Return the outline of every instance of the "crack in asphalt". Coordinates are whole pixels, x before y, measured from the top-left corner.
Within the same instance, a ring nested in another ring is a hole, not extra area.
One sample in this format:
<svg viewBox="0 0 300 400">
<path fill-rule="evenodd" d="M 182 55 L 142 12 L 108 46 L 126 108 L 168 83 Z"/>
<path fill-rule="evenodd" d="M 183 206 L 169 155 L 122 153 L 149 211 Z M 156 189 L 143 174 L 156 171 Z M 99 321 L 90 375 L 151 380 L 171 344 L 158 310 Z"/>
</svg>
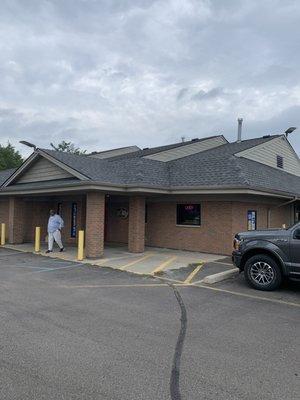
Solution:
<svg viewBox="0 0 300 400">
<path fill-rule="evenodd" d="M 180 365 L 181 359 L 187 327 L 187 312 L 182 298 L 177 288 L 171 284 L 167 284 L 172 288 L 177 301 L 180 307 L 181 313 L 180 322 L 181 320 L 181 325 L 177 340 L 174 353 L 171 373 L 170 382 L 170 394 L 172 400 L 180 400 L 182 399 L 180 391 L 180 384 L 179 380 L 180 376 Z"/>
</svg>

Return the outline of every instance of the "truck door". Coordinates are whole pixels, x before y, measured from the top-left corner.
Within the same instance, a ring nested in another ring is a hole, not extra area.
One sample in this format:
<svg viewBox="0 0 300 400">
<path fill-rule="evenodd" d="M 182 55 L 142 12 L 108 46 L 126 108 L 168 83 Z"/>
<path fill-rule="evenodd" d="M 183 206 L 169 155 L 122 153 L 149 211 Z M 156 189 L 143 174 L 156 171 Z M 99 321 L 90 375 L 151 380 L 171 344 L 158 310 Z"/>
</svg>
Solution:
<svg viewBox="0 0 300 400">
<path fill-rule="evenodd" d="M 300 226 L 298 225 L 296 226 L 294 230 L 292 230 L 290 238 L 290 252 L 291 268 L 291 272 L 300 275 Z"/>
</svg>

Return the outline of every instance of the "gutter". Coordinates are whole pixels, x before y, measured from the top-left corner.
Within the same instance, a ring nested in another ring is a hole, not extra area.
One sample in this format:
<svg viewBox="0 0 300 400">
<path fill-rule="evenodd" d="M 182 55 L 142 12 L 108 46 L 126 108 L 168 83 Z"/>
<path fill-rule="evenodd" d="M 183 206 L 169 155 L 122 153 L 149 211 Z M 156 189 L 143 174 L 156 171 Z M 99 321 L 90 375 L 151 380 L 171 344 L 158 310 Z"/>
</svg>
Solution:
<svg viewBox="0 0 300 400">
<path fill-rule="evenodd" d="M 244 194 L 274 197 L 286 199 L 287 203 L 294 202 L 296 198 L 295 195 L 282 192 L 270 191 L 263 190 L 262 188 L 236 187 L 230 187 L 226 186 L 220 187 L 189 187 L 184 188 L 174 187 L 155 187 L 148 185 L 138 186 L 131 184 L 123 185 L 84 180 L 79 180 L 76 182 L 65 182 L 59 185 L 53 181 L 46 186 L 42 187 L 25 187 L 31 184 L 0 187 L 0 196 L 36 194 L 52 194 L 60 192 L 91 191 L 99 191 L 109 193 L 132 193 L 147 194 L 192 195 L 223 194 Z"/>
</svg>

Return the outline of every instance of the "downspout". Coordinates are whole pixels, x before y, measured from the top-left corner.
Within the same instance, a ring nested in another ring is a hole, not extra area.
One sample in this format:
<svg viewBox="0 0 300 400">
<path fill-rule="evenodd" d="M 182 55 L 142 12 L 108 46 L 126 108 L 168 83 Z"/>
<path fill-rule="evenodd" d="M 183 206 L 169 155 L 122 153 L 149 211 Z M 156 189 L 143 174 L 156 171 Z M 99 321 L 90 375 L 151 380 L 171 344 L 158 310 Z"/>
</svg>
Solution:
<svg viewBox="0 0 300 400">
<path fill-rule="evenodd" d="M 273 210 L 279 208 L 283 206 L 288 205 L 293 203 L 299 199 L 296 195 L 293 199 L 278 205 L 268 209 L 267 220 L 267 227 L 270 228 L 271 212 Z"/>
</svg>

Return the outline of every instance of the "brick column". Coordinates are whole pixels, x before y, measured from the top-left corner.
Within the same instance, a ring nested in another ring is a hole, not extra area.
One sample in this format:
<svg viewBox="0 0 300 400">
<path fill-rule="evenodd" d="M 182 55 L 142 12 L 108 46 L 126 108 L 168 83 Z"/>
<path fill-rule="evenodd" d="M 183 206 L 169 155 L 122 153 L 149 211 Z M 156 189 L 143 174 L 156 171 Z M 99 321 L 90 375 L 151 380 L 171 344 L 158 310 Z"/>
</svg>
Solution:
<svg viewBox="0 0 300 400">
<path fill-rule="evenodd" d="M 24 238 L 25 226 L 26 209 L 25 204 L 20 198 L 15 197 L 11 197 L 9 200 L 8 226 L 8 242 L 11 244 L 18 244 L 23 243 Z"/>
<path fill-rule="evenodd" d="M 129 202 L 129 215 L 128 238 L 128 248 L 130 252 L 137 253 L 144 252 L 145 238 L 145 198 L 140 196 L 136 196 L 134 197 L 130 197 Z"/>
<path fill-rule="evenodd" d="M 104 251 L 104 237 L 105 215 L 105 195 L 101 193 L 95 192 L 87 193 L 86 202 L 86 257 L 91 258 L 98 258 L 102 256 Z"/>
</svg>

